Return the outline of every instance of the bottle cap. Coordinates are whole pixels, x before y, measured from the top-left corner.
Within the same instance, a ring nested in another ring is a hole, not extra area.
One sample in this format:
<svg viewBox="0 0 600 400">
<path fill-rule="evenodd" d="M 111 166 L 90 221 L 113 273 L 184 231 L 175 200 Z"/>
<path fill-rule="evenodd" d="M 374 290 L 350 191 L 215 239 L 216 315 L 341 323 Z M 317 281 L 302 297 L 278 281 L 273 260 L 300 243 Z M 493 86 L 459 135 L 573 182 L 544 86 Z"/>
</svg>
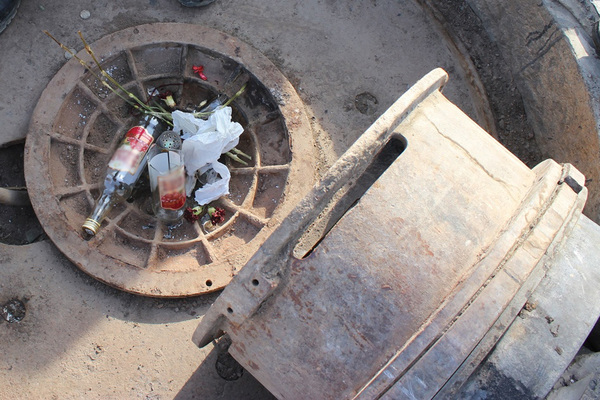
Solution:
<svg viewBox="0 0 600 400">
<path fill-rule="evenodd" d="M 82 226 L 82 227 L 86 232 L 87 233 L 91 235 L 95 235 L 99 229 L 100 225 L 97 221 L 89 218 L 88 217 Z"/>
</svg>

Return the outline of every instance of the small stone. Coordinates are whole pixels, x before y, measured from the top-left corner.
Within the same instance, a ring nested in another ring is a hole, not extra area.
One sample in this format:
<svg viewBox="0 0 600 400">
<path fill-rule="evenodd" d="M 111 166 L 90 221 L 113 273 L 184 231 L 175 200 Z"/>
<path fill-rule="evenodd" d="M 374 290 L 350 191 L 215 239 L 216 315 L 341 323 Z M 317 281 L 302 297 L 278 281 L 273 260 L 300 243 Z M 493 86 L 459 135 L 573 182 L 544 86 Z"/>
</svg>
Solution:
<svg viewBox="0 0 600 400">
<path fill-rule="evenodd" d="M 89 18 L 90 18 L 91 14 L 90 11 L 86 10 L 82 10 L 80 13 L 80 17 L 85 20 Z"/>
<path fill-rule="evenodd" d="M 10 323 L 19 322 L 24 318 L 26 313 L 26 309 L 25 305 L 21 300 L 13 299 L 4 305 L 0 310 L 0 314 L 6 321 Z"/>
<path fill-rule="evenodd" d="M 27 243 L 32 243 L 36 241 L 42 234 L 42 232 L 38 229 L 33 228 L 35 229 L 30 229 L 26 231 L 25 238 Z"/>
<path fill-rule="evenodd" d="M 537 304 L 528 302 L 526 302 L 523 308 L 526 311 L 530 312 L 537 308 Z"/>
<path fill-rule="evenodd" d="M 70 52 L 66 50 L 64 55 L 67 60 L 71 59 L 76 52 L 76 50 L 74 49 L 70 49 Z"/>
</svg>

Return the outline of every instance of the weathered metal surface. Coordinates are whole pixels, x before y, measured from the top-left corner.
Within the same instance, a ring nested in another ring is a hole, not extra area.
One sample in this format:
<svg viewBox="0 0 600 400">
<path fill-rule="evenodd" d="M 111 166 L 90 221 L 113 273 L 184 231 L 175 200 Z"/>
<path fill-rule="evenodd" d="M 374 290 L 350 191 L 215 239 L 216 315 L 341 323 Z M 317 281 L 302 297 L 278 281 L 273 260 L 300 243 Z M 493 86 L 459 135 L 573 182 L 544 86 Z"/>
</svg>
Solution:
<svg viewBox="0 0 600 400">
<path fill-rule="evenodd" d="M 598 244 L 600 240 L 600 227 L 586 217 L 582 215 L 573 230 L 562 243 L 546 273 L 545 278 L 527 300 L 527 304 L 497 343 L 494 348 L 460 390 L 450 385 L 440 393 L 439 399 L 448 398 L 470 399 L 478 398 L 565 399 L 572 398 L 559 391 L 552 397 L 547 395 L 552 386 L 561 387 L 559 376 L 565 377 L 563 384 L 572 385 L 573 371 L 565 371 L 577 355 L 597 320 L 600 310 L 600 260 L 598 256 Z M 575 373 L 577 380 L 582 381 L 583 375 Z M 595 398 L 581 397 L 573 397 L 578 399 Z M 599 353 L 590 353 L 597 357 Z"/>
<path fill-rule="evenodd" d="M 587 193 L 583 176 L 569 165 L 561 166 L 550 160 L 530 170 L 438 92 L 448 77 L 438 69 L 421 80 L 403 96 L 357 141 L 272 235 L 215 302 L 194 334 L 194 341 L 201 346 L 225 332 L 233 339 L 229 352 L 276 396 L 283 399 L 402 398 L 431 399 L 445 384 L 460 385 L 511 322 L 542 277 L 544 261 L 581 213 Z M 389 141 L 401 140 L 406 148 L 304 259 L 294 259 L 289 255 L 299 235 L 314 220 L 337 189 L 347 181 L 359 181 L 372 158 Z"/>
<path fill-rule="evenodd" d="M 207 234 L 196 224 L 184 223 L 172 230 L 147 213 L 146 195 L 142 192 L 133 203 L 127 203 L 114 208 L 96 237 L 85 242 L 81 235 L 81 226 L 99 195 L 108 160 L 126 130 L 136 120 L 124 102 L 104 87 L 75 60 L 69 61 L 56 75 L 42 94 L 32 118 L 25 151 L 25 173 L 32 204 L 48 235 L 64 254 L 83 270 L 96 278 L 120 289 L 149 296 L 168 297 L 190 296 L 222 289 L 258 248 L 294 205 L 309 189 L 314 181 L 314 156 L 311 129 L 301 101 L 292 86 L 268 59 L 237 39 L 221 32 L 195 25 L 175 24 L 150 24 L 119 31 L 90 45 L 106 70 L 127 89 L 141 96 L 159 86 L 173 91 L 179 104 L 192 107 L 222 91 L 231 96 L 247 81 L 247 91 L 233 103 L 234 118 L 246 128 L 237 147 L 253 157 L 248 167 L 226 159 L 232 173 L 230 195 L 217 202 L 227 212 L 227 220 L 217 229 Z M 192 70 L 192 65 L 203 65 L 208 81 L 201 80 Z M 82 51 L 79 56 L 85 59 L 90 58 Z"/>
</svg>

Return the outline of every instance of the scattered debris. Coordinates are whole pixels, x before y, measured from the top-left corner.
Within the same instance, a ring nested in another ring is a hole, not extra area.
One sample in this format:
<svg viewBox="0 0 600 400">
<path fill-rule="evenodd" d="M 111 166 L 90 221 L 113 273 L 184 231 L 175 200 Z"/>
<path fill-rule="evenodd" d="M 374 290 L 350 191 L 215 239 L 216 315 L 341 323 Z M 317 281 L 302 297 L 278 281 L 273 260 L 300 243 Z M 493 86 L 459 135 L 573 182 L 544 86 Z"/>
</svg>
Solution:
<svg viewBox="0 0 600 400">
<path fill-rule="evenodd" d="M 537 304 L 527 301 L 521 310 L 518 315 L 519 317 L 524 318 L 525 316 L 525 312 L 530 312 L 536 309 L 537 305 Z"/>
<path fill-rule="evenodd" d="M 227 352 L 218 354 L 216 363 L 215 365 L 218 375 L 222 378 L 228 381 L 233 381 L 238 379 L 243 376 L 244 368 Z"/>
<path fill-rule="evenodd" d="M 26 308 L 24 303 L 17 299 L 13 299 L 6 303 L 0 310 L 0 315 L 9 323 L 13 323 L 22 321 L 25 316 L 26 312 Z"/>
<path fill-rule="evenodd" d="M 215 349 L 218 353 L 215 367 L 219 376 L 228 381 L 233 381 L 242 377 L 244 370 L 242 366 L 229 354 L 228 350 L 232 342 L 230 338 L 226 335 L 225 335 L 215 341 Z"/>
<path fill-rule="evenodd" d="M 530 312 L 536 309 L 537 305 L 538 304 L 527 302 L 526 302 L 523 308 L 526 311 Z"/>
</svg>

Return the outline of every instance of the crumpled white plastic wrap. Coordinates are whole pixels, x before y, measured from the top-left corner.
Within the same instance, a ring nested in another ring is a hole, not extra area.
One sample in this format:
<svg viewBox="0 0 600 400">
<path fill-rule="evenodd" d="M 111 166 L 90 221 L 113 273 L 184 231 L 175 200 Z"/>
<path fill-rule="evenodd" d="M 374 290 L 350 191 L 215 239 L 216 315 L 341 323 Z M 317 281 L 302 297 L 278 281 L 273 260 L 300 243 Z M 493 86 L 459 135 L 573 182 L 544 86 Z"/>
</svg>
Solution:
<svg viewBox="0 0 600 400">
<path fill-rule="evenodd" d="M 222 196 L 229 194 L 229 183 L 231 175 L 226 165 L 218 162 L 213 162 L 201 168 L 199 173 L 201 174 L 212 168 L 216 173 L 214 179 L 208 181 L 203 187 L 195 191 L 195 201 L 200 205 L 204 205 L 216 200 Z M 193 189 L 193 185 L 190 191 Z"/>
<path fill-rule="evenodd" d="M 220 178 L 213 182 L 209 182 L 195 192 L 195 200 L 201 206 L 229 193 L 229 181 L 231 176 L 227 167 L 217 161 L 222 154 L 234 148 L 239 142 L 239 137 L 243 132 L 243 127 L 238 123 L 231 120 L 232 111 L 231 107 L 221 107 L 216 110 L 205 120 L 193 116 L 193 114 L 175 110 L 172 114 L 175 132 L 183 131 L 182 151 L 188 178 L 186 184 L 187 193 L 188 197 L 196 184 L 196 172 L 200 170 L 200 175 L 212 167 Z"/>
</svg>

